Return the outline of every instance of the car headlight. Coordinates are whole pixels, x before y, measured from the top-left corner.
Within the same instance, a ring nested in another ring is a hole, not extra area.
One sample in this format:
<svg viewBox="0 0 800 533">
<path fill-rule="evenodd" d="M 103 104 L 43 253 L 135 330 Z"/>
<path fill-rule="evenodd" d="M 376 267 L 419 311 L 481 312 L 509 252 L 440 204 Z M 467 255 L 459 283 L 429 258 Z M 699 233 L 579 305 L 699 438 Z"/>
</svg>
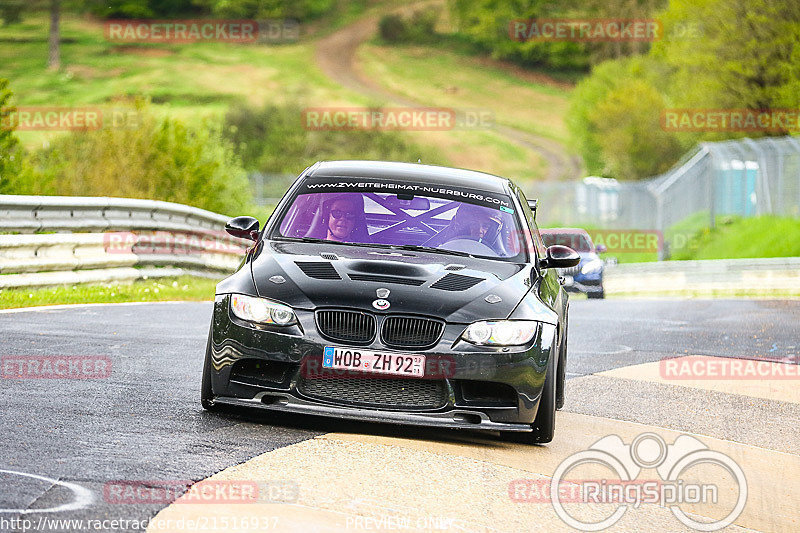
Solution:
<svg viewBox="0 0 800 533">
<path fill-rule="evenodd" d="M 581 273 L 586 274 L 597 272 L 601 270 L 604 266 L 604 262 L 600 259 L 593 259 L 585 264 L 581 269 Z"/>
<path fill-rule="evenodd" d="M 238 294 L 231 295 L 231 309 L 234 315 L 243 320 L 264 324 L 272 324 L 282 326 L 293 325 L 296 321 L 296 317 L 293 311 L 290 307 L 266 299 Z"/>
<path fill-rule="evenodd" d="M 498 345 L 502 346 L 523 345 L 529 342 L 533 337 L 536 331 L 537 326 L 537 322 L 533 321 L 514 321 L 503 320 L 499 321 L 482 321 L 473 323 L 468 326 L 462 335 L 462 339 L 473 344 L 484 345 Z"/>
</svg>

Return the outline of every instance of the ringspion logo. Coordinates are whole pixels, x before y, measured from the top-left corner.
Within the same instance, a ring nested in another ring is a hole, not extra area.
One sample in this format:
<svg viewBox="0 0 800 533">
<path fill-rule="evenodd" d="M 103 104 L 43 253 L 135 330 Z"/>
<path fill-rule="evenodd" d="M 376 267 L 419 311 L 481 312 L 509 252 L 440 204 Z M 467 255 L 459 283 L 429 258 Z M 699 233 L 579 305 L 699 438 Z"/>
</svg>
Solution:
<svg viewBox="0 0 800 533">
<path fill-rule="evenodd" d="M 729 456 L 711 449 L 698 439 L 689 435 L 679 435 L 670 445 L 658 433 L 641 433 L 627 445 L 617 434 L 604 437 L 587 448 L 566 458 L 556 469 L 549 484 L 540 480 L 515 480 L 508 485 L 509 497 L 517 503 L 551 503 L 557 515 L 569 526 L 580 531 L 600 531 L 613 526 L 630 510 L 648 504 L 669 508 L 674 517 L 684 526 L 700 531 L 717 531 L 734 523 L 744 509 L 748 496 L 747 480 L 741 467 Z M 707 515 L 701 522 L 691 510 L 696 504 L 719 511 L 712 517 Z M 642 477 L 642 472 L 656 471 L 657 477 Z M 591 472 L 587 477 L 572 472 Z M 609 476 L 597 475 L 601 471 L 609 472 Z M 723 479 L 729 482 L 721 487 Z"/>
</svg>

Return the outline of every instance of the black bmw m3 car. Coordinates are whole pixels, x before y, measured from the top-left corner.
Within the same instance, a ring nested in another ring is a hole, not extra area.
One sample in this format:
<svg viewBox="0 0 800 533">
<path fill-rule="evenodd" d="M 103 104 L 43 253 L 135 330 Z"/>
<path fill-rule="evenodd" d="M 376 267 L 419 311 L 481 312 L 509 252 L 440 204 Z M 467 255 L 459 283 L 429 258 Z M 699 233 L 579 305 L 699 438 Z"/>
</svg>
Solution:
<svg viewBox="0 0 800 533">
<path fill-rule="evenodd" d="M 315 163 L 298 177 L 263 228 L 251 217 L 234 217 L 225 228 L 232 235 L 254 241 L 237 272 L 218 284 L 202 379 L 202 406 L 210 410 L 220 405 L 249 406 L 295 413 L 404 424 L 501 431 L 513 440 L 542 444 L 553 439 L 556 410 L 563 404 L 568 327 L 568 301 L 555 269 L 577 265 L 580 256 L 564 245 L 545 248 L 527 199 L 511 180 L 478 172 L 417 164 L 356 161 Z"/>
</svg>

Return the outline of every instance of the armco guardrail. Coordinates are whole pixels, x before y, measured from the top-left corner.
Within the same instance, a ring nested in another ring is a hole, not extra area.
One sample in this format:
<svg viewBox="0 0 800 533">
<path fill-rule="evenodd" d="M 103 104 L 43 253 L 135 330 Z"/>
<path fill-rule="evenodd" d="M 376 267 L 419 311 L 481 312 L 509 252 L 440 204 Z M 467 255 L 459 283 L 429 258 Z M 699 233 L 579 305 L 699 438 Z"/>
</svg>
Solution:
<svg viewBox="0 0 800 533">
<path fill-rule="evenodd" d="M 178 231 L 221 230 L 228 218 L 222 215 L 189 206 L 167 202 L 146 200 L 99 197 L 26 196 L 0 195 L 0 232 L 12 232 L 29 233 L 57 231 L 94 232 L 113 230 L 163 230 Z"/>
<path fill-rule="evenodd" d="M 641 295 L 679 295 L 689 292 L 707 293 L 722 292 L 748 292 L 781 293 L 800 292 L 800 257 L 766 258 L 711 260 L 673 261 L 612 265 L 606 268 L 604 279 L 604 287 L 607 294 L 633 293 Z"/>
<path fill-rule="evenodd" d="M 41 286 L 85 282 L 126 281 L 146 277 L 159 277 L 189 274 L 220 278 L 234 271 L 240 262 L 248 243 L 224 233 L 225 216 L 189 206 L 167 202 L 118 198 L 11 196 L 0 195 L 0 247 L 0 288 Z"/>
</svg>

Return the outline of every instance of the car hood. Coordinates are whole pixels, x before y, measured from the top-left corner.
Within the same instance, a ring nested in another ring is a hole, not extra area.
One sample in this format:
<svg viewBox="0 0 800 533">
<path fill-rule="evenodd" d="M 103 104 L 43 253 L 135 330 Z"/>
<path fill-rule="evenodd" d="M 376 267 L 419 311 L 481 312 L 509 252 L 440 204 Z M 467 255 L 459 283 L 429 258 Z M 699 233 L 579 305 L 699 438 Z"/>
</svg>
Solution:
<svg viewBox="0 0 800 533">
<path fill-rule="evenodd" d="M 531 267 L 523 264 L 413 251 L 401 251 L 375 247 L 265 241 L 259 245 L 250 264 L 254 283 L 259 296 L 276 300 L 296 308 L 310 310 L 320 307 L 342 307 L 397 314 L 424 314 L 455 323 L 467 323 L 482 319 L 507 318 L 530 288 Z M 373 306 L 379 288 L 389 289 L 389 308 L 379 311 Z"/>
</svg>

